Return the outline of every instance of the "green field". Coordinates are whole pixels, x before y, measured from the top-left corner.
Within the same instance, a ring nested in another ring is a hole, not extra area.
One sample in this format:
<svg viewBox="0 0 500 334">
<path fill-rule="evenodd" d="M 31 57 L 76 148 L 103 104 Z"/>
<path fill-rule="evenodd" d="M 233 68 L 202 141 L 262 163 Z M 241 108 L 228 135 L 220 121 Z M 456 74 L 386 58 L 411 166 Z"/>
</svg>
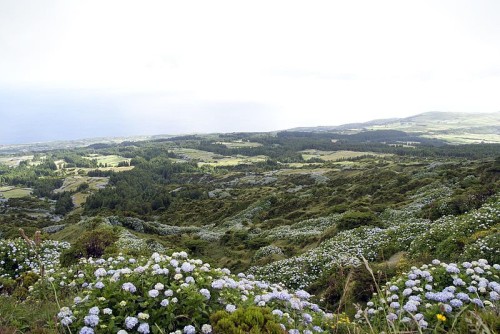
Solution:
<svg viewBox="0 0 500 334">
<path fill-rule="evenodd" d="M 210 165 L 208 166 L 235 166 L 245 164 L 251 164 L 260 162 L 264 162 L 268 159 L 267 158 L 266 156 L 256 156 L 250 157 L 238 155 L 234 157 L 226 157 L 219 159 L 214 159 L 214 161 L 208 162 L 200 162 L 199 161 L 198 166 Z"/>
<path fill-rule="evenodd" d="M 184 148 L 174 148 L 172 151 L 186 160 L 199 160 L 198 166 L 202 166 L 206 165 L 213 166 L 234 166 L 244 164 L 249 164 L 266 161 L 267 157 L 262 155 L 250 157 L 241 155 L 231 156 L 224 156 L 211 152 L 194 149 Z"/>
<path fill-rule="evenodd" d="M 218 144 L 224 145 L 229 148 L 242 148 L 255 147 L 259 147 L 263 145 L 259 143 L 245 141 L 239 140 L 240 141 L 222 142 L 215 142 Z"/>
<path fill-rule="evenodd" d="M 21 188 L 10 186 L 6 186 L 4 187 L 0 187 L 0 198 L 7 198 L 5 199 L 13 198 L 17 198 L 26 197 L 30 195 L 32 191 L 32 189 L 28 188 Z"/>
<path fill-rule="evenodd" d="M 96 190 L 105 186 L 108 182 L 108 178 L 104 177 L 99 177 L 77 176 L 70 176 L 65 179 L 63 185 L 58 189 L 54 190 L 55 193 L 60 193 L 66 191 L 73 192 L 77 190 L 78 186 L 84 183 L 89 184 L 89 189 Z"/>
<path fill-rule="evenodd" d="M 83 158 L 92 159 L 96 159 L 98 164 L 106 165 L 108 167 L 116 167 L 121 162 L 127 161 L 128 162 L 131 160 L 117 155 L 104 155 L 94 154 L 90 154 L 87 156 Z"/>
<path fill-rule="evenodd" d="M 459 133 L 454 134 L 444 134 L 426 135 L 422 137 L 441 139 L 447 142 L 454 144 L 466 144 L 489 143 L 500 143 L 500 135 L 496 134 L 485 134 L 467 133 L 461 134 Z"/>
<path fill-rule="evenodd" d="M 387 156 L 387 154 L 382 154 L 371 152 L 365 152 L 343 151 L 325 151 L 310 149 L 312 150 L 307 150 L 301 151 L 303 159 L 307 161 L 314 158 L 318 158 L 327 161 L 336 161 L 346 159 L 354 158 L 368 155 L 373 156 Z"/>
<path fill-rule="evenodd" d="M 10 167 L 14 167 L 18 166 L 21 161 L 30 161 L 32 160 L 34 156 L 32 155 L 26 155 L 24 156 L 14 156 L 0 157 L 0 164 L 6 165 Z"/>
<path fill-rule="evenodd" d="M 70 192 L 74 193 L 72 197 L 74 203 L 76 207 L 80 207 L 85 201 L 90 194 L 88 191 L 80 192 L 76 192 L 79 186 L 85 183 L 89 185 L 88 189 L 92 191 L 96 191 L 106 186 L 108 182 L 108 177 L 93 177 L 74 175 L 76 176 L 70 176 L 65 178 L 63 185 L 58 189 L 54 190 L 54 193 Z M 127 166 L 123 168 L 128 168 Z"/>
</svg>

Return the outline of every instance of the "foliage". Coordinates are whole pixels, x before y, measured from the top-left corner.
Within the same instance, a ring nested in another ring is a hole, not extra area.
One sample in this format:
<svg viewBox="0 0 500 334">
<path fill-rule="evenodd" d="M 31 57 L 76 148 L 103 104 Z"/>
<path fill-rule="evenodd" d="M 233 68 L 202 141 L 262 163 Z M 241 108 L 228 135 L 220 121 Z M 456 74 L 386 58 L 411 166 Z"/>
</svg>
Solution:
<svg viewBox="0 0 500 334">
<path fill-rule="evenodd" d="M 77 262 L 79 258 L 86 257 L 101 257 L 118 239 L 117 231 L 110 228 L 102 227 L 94 230 L 84 232 L 69 249 L 62 252 L 61 257 L 61 263 L 64 267 Z"/>
<path fill-rule="evenodd" d="M 432 264 L 424 265 L 419 268 L 414 267 L 407 273 L 387 283 L 382 288 L 380 293 L 376 293 L 365 309 L 360 309 L 356 317 L 361 323 L 368 321 L 380 328 L 395 328 L 401 331 L 408 331 L 432 329 L 439 330 L 452 330 L 458 327 L 467 326 L 464 312 L 485 310 L 487 312 L 498 312 L 500 296 L 500 285 L 498 281 L 500 270 L 500 264 L 489 265 L 486 260 L 482 259 L 477 261 L 465 262 L 461 264 L 445 263 L 438 260 L 433 260 Z"/>
<path fill-rule="evenodd" d="M 278 285 L 271 285 L 242 274 L 234 276 L 226 269 L 215 269 L 200 260 L 189 260 L 186 253 L 181 252 L 168 256 L 155 253 L 149 258 L 130 258 L 119 256 L 106 259 L 82 259 L 79 265 L 65 272 L 61 270 L 46 278 L 59 293 L 75 288 L 81 292 L 70 307 L 62 307 L 58 315 L 62 330 L 115 333 L 121 330 L 135 330 L 141 333 L 173 332 L 179 330 L 189 333 L 202 332 L 211 333 L 210 316 L 218 311 L 223 310 L 230 313 L 243 309 L 232 317 L 220 313 L 211 317 L 219 329 L 231 319 L 236 328 L 246 328 L 256 322 L 264 329 L 268 328 L 274 333 L 283 326 L 287 330 L 310 330 L 321 323 L 325 313 L 315 304 L 308 301 L 310 295 L 304 291 L 289 292 Z M 39 282 L 33 290 L 44 289 L 45 285 Z M 273 308 L 272 319 L 265 307 Z M 256 311 L 257 307 L 265 311 Z M 286 319 L 294 319 L 293 323 Z"/>
<path fill-rule="evenodd" d="M 263 333 L 274 334 L 280 334 L 284 333 L 284 329 L 281 327 L 269 308 L 261 308 L 253 306 L 246 308 L 241 308 L 232 313 L 225 311 L 218 311 L 210 316 L 210 321 L 213 325 L 213 334 L 238 334 L 242 333 L 257 334 Z"/>
<path fill-rule="evenodd" d="M 345 230 L 352 229 L 357 227 L 370 225 L 371 226 L 380 226 L 380 221 L 377 216 L 370 212 L 361 212 L 351 211 L 343 215 L 339 220 L 336 227 L 340 230 Z"/>
<path fill-rule="evenodd" d="M 0 277 L 7 277 L 13 279 L 20 277 L 25 272 L 33 271 L 36 273 L 40 273 L 40 264 L 44 263 L 45 271 L 50 270 L 58 266 L 60 253 L 69 248 L 68 242 L 61 242 L 50 240 L 42 241 L 39 246 L 35 247 L 24 239 L 18 238 L 11 240 L 0 240 Z"/>
</svg>

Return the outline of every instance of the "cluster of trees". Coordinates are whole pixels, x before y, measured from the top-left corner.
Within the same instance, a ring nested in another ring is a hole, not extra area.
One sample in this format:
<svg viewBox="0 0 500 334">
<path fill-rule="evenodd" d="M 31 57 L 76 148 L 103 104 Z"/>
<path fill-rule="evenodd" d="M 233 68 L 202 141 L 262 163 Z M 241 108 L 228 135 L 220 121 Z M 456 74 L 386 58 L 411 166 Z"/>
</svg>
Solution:
<svg viewBox="0 0 500 334">
<path fill-rule="evenodd" d="M 131 214 L 135 214 L 146 215 L 156 211 L 162 211 L 169 207 L 172 197 L 168 185 L 173 182 L 178 174 L 196 172 L 196 166 L 192 164 L 176 164 L 165 158 L 154 158 L 149 161 L 141 157 L 132 159 L 131 164 L 135 166 L 134 170 L 118 173 L 109 172 L 110 178 L 109 183 L 110 187 L 103 189 L 91 195 L 87 200 L 85 206 L 85 211 L 89 213 L 94 213 L 102 210 L 112 212 L 123 212 Z"/>
</svg>

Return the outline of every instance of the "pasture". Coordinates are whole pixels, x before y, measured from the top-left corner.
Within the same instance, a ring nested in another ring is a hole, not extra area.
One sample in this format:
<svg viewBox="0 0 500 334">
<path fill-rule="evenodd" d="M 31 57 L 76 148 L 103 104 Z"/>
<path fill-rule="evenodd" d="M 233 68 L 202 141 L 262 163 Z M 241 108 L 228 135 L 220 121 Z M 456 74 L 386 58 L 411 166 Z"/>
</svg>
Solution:
<svg viewBox="0 0 500 334">
<path fill-rule="evenodd" d="M 336 161 L 355 158 L 368 155 L 373 156 L 379 157 L 383 156 L 387 156 L 387 154 L 383 154 L 371 152 L 366 152 L 344 151 L 346 150 L 340 151 L 324 151 L 311 149 L 309 150 L 305 150 L 300 152 L 302 155 L 303 159 L 307 161 L 312 159 L 317 158 L 321 159 L 325 161 Z"/>
<path fill-rule="evenodd" d="M 11 186 L 2 186 L 4 187 L 0 187 L 0 198 L 6 198 L 4 199 L 26 197 L 30 195 L 33 189 L 29 188 L 22 188 Z"/>
</svg>

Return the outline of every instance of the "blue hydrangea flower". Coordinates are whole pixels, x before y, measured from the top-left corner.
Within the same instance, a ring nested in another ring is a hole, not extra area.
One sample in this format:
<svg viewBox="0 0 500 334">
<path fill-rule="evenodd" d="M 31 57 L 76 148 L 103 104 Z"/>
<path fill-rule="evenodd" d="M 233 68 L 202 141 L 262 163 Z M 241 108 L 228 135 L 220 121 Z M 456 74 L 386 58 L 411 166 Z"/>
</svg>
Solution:
<svg viewBox="0 0 500 334">
<path fill-rule="evenodd" d="M 128 316 L 130 317 L 126 317 L 125 322 L 125 326 L 127 329 L 131 329 L 135 327 L 138 323 L 139 322 L 137 318 L 136 317 L 132 317 Z"/>
<path fill-rule="evenodd" d="M 94 334 L 94 330 L 92 328 L 85 326 L 80 329 L 79 334 Z"/>
<path fill-rule="evenodd" d="M 188 325 L 184 327 L 183 332 L 186 334 L 195 334 L 196 330 L 194 326 L 190 325 Z"/>
<path fill-rule="evenodd" d="M 84 321 L 85 325 L 92 327 L 96 327 L 99 322 L 99 317 L 96 315 L 92 314 L 84 317 Z"/>
<path fill-rule="evenodd" d="M 144 334 L 149 334 L 150 332 L 150 328 L 148 323 L 144 322 L 140 324 L 137 330 L 139 333 Z"/>
</svg>

